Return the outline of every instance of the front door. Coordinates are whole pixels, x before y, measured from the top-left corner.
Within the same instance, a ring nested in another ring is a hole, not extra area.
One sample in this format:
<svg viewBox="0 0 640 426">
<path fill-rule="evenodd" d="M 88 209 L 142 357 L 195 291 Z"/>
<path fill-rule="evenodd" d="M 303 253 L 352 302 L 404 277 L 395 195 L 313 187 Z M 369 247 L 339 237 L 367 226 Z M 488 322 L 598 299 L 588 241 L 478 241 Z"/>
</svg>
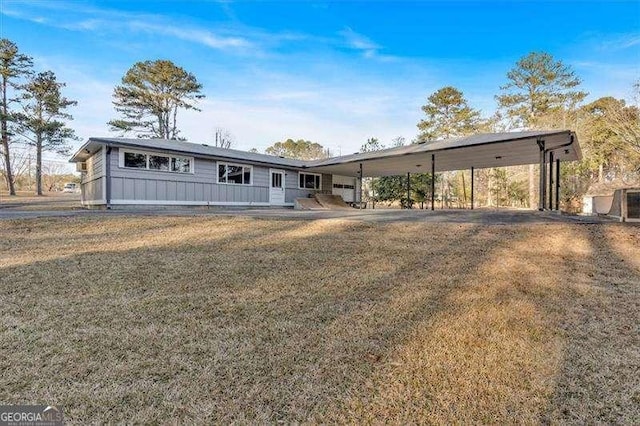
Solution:
<svg viewBox="0 0 640 426">
<path fill-rule="evenodd" d="M 270 169 L 270 184 L 269 201 L 270 205 L 285 205 L 285 172 L 281 170 Z"/>
</svg>

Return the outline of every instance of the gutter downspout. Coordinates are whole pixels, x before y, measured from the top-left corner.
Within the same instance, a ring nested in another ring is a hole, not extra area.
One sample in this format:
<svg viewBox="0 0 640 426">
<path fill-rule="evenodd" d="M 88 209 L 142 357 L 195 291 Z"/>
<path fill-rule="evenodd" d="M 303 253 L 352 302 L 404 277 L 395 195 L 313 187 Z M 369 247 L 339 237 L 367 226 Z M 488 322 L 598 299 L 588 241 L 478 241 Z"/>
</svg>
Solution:
<svg viewBox="0 0 640 426">
<path fill-rule="evenodd" d="M 110 162 L 112 146 L 107 144 L 106 149 L 106 159 L 105 170 L 106 188 L 105 192 L 106 208 L 111 210 L 111 160 Z"/>
<path fill-rule="evenodd" d="M 555 178 L 555 210 L 560 211 L 559 197 L 560 187 L 560 159 L 556 157 L 555 161 L 556 165 Z M 553 179 L 553 152 L 561 148 L 564 148 L 570 146 L 574 143 L 574 135 L 575 134 L 571 133 L 569 142 L 562 144 L 551 149 L 545 149 L 545 157 L 547 152 L 549 152 L 551 161 L 550 168 L 550 179 Z M 550 180 L 549 191 L 549 208 L 553 210 L 552 195 L 551 193 L 553 185 L 554 186 Z"/>
<path fill-rule="evenodd" d="M 542 212 L 545 208 L 545 190 L 546 186 L 545 179 L 546 172 L 545 167 L 547 150 L 545 148 L 545 142 L 543 139 L 539 139 L 536 141 L 539 148 L 540 157 L 539 160 L 539 203 L 538 210 Z"/>
</svg>

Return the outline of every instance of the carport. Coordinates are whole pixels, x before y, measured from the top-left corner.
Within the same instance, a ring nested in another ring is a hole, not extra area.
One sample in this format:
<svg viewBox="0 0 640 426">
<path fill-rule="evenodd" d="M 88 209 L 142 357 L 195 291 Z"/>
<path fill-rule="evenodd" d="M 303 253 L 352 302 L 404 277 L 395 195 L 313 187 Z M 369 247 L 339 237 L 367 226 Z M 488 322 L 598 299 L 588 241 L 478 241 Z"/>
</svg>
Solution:
<svg viewBox="0 0 640 426">
<path fill-rule="evenodd" d="M 360 191 L 362 191 L 362 178 L 420 173 L 432 173 L 462 170 L 471 170 L 471 209 L 474 205 L 474 172 L 477 169 L 534 164 L 540 165 L 539 186 L 539 210 L 559 210 L 560 178 L 560 161 L 573 161 L 581 159 L 581 153 L 578 141 L 574 132 L 567 130 L 561 131 L 534 131 L 479 134 L 465 137 L 434 141 L 370 152 L 353 154 L 314 162 L 308 165 L 310 170 L 319 173 L 327 173 L 360 178 Z M 434 209 L 435 194 L 434 179 L 431 181 L 431 209 Z"/>
</svg>

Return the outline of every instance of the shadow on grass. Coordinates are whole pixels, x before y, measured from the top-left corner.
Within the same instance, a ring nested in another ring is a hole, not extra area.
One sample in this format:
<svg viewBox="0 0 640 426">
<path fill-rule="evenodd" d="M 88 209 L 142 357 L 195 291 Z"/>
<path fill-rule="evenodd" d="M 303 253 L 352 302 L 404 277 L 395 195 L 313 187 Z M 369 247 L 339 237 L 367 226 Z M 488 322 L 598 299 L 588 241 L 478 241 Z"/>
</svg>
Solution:
<svg viewBox="0 0 640 426">
<path fill-rule="evenodd" d="M 475 233 L 474 227 L 467 227 L 457 236 L 428 242 L 429 236 L 418 236 L 419 247 L 411 247 L 412 238 L 400 225 L 396 229 L 405 236 L 379 235 L 373 241 L 365 235 L 376 228 L 332 223 L 314 230 L 314 223 L 270 223 L 267 230 L 242 229 L 227 236 L 198 243 L 186 242 L 170 247 L 154 246 L 129 250 L 79 253 L 2 269 L 2 332 L 0 367 L 9 373 L 0 380 L 0 399 L 7 402 L 50 401 L 64 405 L 73 421 L 151 421 L 170 418 L 187 420 L 238 421 L 301 420 L 322 415 L 345 391 L 370 375 L 390 347 L 400 341 L 413 322 L 438 310 L 438 304 L 456 284 L 446 273 L 448 246 L 459 247 Z M 289 236 L 278 241 L 277 233 Z M 414 285 L 421 276 L 420 289 Z M 416 294 L 405 300 L 408 291 Z"/>
<path fill-rule="evenodd" d="M 508 399 L 509 392 L 519 391 L 522 399 L 535 393 L 527 383 L 517 390 L 512 377 L 529 379 L 545 356 L 558 352 L 558 346 L 545 347 L 545 339 L 554 338 L 539 319 L 547 314 L 560 315 L 563 298 L 554 299 L 551 307 L 540 302 L 549 294 L 536 288 L 536 268 L 518 275 L 500 262 L 516 244 L 521 252 L 536 239 L 535 233 L 518 228 L 489 228 L 475 225 L 359 224 L 335 221 L 312 222 L 247 220 L 232 222 L 217 219 L 199 221 L 187 229 L 170 228 L 177 236 L 160 238 L 148 246 L 131 249 L 62 253 L 57 258 L 0 269 L 2 328 L 0 336 L 0 369 L 10 372 L 0 377 L 0 400 L 8 402 L 38 401 L 61 404 L 74 422 L 266 422 L 404 420 L 466 419 L 456 408 L 490 408 L 486 418 L 466 417 L 471 420 L 518 420 L 521 399 Z M 505 379 L 485 368 L 496 364 L 488 358 L 505 350 L 507 356 L 525 354 L 532 345 L 536 351 L 534 360 L 506 361 Z M 487 389 L 490 397 L 476 403 L 457 380 L 468 374 L 471 391 Z M 385 379 L 416 381 L 418 388 L 399 383 L 399 393 L 381 393 L 377 387 L 388 389 Z M 158 228 L 144 223 L 148 229 L 124 239 L 152 237 Z M 482 275 L 498 267 L 497 284 Z M 440 391 L 445 384 L 453 387 L 447 396 Z M 535 407 L 546 406 L 545 392 Z M 503 346 L 501 339 L 514 340 L 513 346 Z M 426 389 L 422 395 L 410 394 L 414 389 Z M 425 353 L 425 357 L 412 358 L 412 353 Z M 434 375 L 422 378 L 421 370 Z M 454 411 L 442 411 L 449 403 Z M 465 364 L 465 356 L 476 364 Z M 410 401 L 426 404 L 419 408 Z"/>
<path fill-rule="evenodd" d="M 582 226 L 577 229 L 580 237 L 588 242 L 591 254 L 582 265 L 582 269 L 573 271 L 576 278 L 588 291 L 576 294 L 572 304 L 566 306 L 562 328 L 565 332 L 564 354 L 561 369 L 551 401 L 551 407 L 543 420 L 547 422 L 576 423 L 636 424 L 640 422 L 640 273 L 619 255 L 612 245 L 611 236 L 616 227 L 620 235 L 624 225 L 613 225 L 605 226 Z"/>
</svg>

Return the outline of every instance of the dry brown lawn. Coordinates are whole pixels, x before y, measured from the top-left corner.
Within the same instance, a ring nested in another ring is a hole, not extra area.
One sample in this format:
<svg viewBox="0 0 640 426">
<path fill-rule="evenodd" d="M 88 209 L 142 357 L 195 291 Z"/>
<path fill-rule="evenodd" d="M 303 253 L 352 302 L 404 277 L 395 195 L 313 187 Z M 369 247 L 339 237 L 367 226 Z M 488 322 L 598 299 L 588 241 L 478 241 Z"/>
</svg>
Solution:
<svg viewBox="0 0 640 426">
<path fill-rule="evenodd" d="M 0 222 L 0 403 L 53 403 L 61 405 L 72 422 L 294 423 L 640 423 L 640 228 L 618 224 L 597 225 L 555 224 L 493 226 L 450 224 L 363 224 L 338 220 L 300 221 L 197 217 L 84 217 Z"/>
<path fill-rule="evenodd" d="M 72 210 L 81 208 L 80 194 L 73 193 L 53 192 L 44 192 L 44 195 L 40 196 L 35 195 L 32 191 L 18 191 L 17 196 L 9 196 L 6 191 L 0 191 L 0 209 L 35 211 L 41 211 L 46 210 L 50 211 L 59 210 Z"/>
</svg>

